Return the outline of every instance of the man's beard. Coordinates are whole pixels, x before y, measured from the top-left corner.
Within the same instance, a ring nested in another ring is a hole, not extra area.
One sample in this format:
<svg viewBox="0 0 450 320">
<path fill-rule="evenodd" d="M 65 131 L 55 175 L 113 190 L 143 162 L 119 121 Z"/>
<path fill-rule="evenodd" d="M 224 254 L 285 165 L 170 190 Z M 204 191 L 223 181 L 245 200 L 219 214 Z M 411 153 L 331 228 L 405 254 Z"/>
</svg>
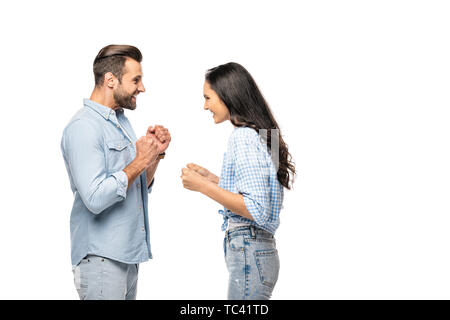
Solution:
<svg viewBox="0 0 450 320">
<path fill-rule="evenodd" d="M 114 91 L 113 96 L 115 101 L 118 105 L 119 107 L 127 109 L 132 110 L 136 109 L 136 102 L 132 100 L 134 93 L 133 94 L 129 94 L 120 87 Z"/>
</svg>

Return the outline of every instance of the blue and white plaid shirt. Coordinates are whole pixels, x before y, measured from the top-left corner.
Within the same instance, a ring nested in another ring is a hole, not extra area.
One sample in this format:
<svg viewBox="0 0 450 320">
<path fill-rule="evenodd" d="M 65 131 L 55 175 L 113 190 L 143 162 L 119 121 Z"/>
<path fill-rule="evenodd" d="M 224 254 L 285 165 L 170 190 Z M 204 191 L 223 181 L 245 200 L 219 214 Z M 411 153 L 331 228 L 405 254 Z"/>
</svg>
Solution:
<svg viewBox="0 0 450 320">
<path fill-rule="evenodd" d="M 222 170 L 219 182 L 220 187 L 234 193 L 239 193 L 243 195 L 245 204 L 254 221 L 245 218 L 232 212 L 224 207 L 224 210 L 219 210 L 219 213 L 223 215 L 224 219 L 222 230 L 226 230 L 229 218 L 236 223 L 246 223 L 260 228 L 274 234 L 280 223 L 279 216 L 282 205 L 283 197 L 283 187 L 279 182 L 277 178 L 277 172 L 266 146 L 263 144 L 257 131 L 251 128 L 245 127 L 236 127 L 232 133 L 229 139 L 227 151 L 224 155 Z"/>
</svg>

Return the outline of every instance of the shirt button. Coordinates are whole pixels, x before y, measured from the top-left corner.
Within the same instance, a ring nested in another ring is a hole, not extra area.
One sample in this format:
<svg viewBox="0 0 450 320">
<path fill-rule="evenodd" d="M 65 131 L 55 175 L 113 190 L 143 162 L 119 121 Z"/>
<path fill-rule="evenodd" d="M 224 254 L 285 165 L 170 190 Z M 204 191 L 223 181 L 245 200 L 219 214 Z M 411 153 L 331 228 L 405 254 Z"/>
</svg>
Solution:
<svg viewBox="0 0 450 320">
<path fill-rule="evenodd" d="M 140 188 L 140 184 L 138 182 L 137 187 Z"/>
<path fill-rule="evenodd" d="M 145 229 L 146 228 L 142 227 L 142 231 L 145 231 Z"/>
</svg>

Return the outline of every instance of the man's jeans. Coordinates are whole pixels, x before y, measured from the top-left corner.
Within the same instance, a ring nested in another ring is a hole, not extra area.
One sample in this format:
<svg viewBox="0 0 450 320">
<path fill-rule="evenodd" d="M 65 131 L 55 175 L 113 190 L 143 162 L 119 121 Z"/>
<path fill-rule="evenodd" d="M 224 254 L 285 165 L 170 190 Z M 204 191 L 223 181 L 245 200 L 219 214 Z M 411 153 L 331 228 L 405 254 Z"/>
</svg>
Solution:
<svg viewBox="0 0 450 320">
<path fill-rule="evenodd" d="M 102 257 L 90 255 L 87 255 L 78 265 L 73 268 L 74 278 L 75 285 L 81 300 L 136 300 L 138 273 L 139 264 L 126 264 Z"/>
<path fill-rule="evenodd" d="M 263 230 L 251 226 L 247 227 L 238 227 L 226 232 L 224 242 L 224 250 L 227 267 L 229 273 L 228 300 L 266 300 L 270 298 L 274 287 L 278 279 L 279 267 L 279 259 L 274 238 L 272 234 Z"/>
</svg>

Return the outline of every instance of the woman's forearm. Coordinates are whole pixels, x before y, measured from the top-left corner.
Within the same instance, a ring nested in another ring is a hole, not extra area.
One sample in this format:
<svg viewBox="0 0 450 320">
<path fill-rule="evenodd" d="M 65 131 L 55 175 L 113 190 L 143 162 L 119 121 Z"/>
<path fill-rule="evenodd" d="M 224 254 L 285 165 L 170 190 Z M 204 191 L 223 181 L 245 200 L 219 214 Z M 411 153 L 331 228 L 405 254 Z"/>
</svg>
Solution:
<svg viewBox="0 0 450 320">
<path fill-rule="evenodd" d="M 244 199 L 242 195 L 234 193 L 219 187 L 218 185 L 209 181 L 205 183 L 199 191 L 222 205 L 234 213 L 251 220 L 254 220 L 250 213 L 245 205 Z"/>
</svg>

